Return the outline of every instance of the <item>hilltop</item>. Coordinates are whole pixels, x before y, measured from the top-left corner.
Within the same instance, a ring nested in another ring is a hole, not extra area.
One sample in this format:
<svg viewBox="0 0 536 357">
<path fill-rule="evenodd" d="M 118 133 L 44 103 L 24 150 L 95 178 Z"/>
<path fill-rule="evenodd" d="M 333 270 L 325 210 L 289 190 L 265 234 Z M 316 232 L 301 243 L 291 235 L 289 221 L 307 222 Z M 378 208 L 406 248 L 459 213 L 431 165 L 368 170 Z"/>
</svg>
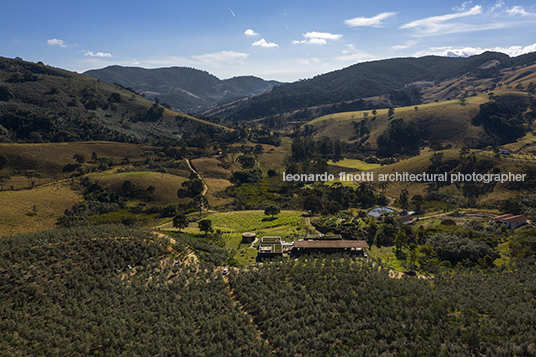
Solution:
<svg viewBox="0 0 536 357">
<path fill-rule="evenodd" d="M 85 71 L 84 75 L 114 83 L 118 83 L 124 86 L 133 88 L 137 92 L 151 99 L 156 97 L 179 111 L 196 113 L 201 112 L 218 103 L 239 99 L 264 92 L 281 83 L 277 81 L 266 81 L 260 78 L 252 76 L 241 76 L 223 80 L 206 72 L 192 68 L 180 67 L 149 69 L 134 67 L 111 66 L 101 69 Z"/>
</svg>

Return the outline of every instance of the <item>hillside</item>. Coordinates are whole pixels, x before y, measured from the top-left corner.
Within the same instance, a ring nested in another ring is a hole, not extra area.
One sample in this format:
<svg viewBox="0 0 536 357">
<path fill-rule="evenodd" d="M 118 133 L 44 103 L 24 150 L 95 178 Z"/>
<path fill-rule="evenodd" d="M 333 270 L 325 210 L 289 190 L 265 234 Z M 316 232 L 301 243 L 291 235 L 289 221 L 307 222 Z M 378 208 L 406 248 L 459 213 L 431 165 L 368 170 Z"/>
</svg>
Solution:
<svg viewBox="0 0 536 357">
<path fill-rule="evenodd" d="M 443 82 L 464 77 L 481 80 L 485 78 L 491 81 L 485 89 L 491 89 L 499 76 L 507 74 L 507 69 L 517 66 L 533 65 L 536 58 L 536 52 L 512 58 L 502 53 L 487 52 L 480 55 L 464 58 L 429 56 L 417 58 L 396 58 L 355 64 L 346 68 L 317 76 L 313 78 L 275 87 L 269 92 L 236 103 L 232 106 L 212 109 L 206 113 L 224 117 L 232 117 L 241 120 L 247 120 L 283 114 L 318 106 L 339 106 L 334 108 L 327 108 L 329 112 L 370 109 L 391 106 L 415 105 L 428 101 L 452 99 L 462 94 L 466 96 L 473 94 L 473 88 L 467 88 L 468 82 L 463 86 L 463 90 L 440 93 L 435 86 Z M 436 88 L 422 93 L 423 99 L 418 95 L 422 89 Z M 382 99 L 372 97 L 384 96 Z M 515 81 L 513 77 L 508 81 Z"/>
<path fill-rule="evenodd" d="M 91 141 L 100 140 L 127 142 L 142 142 L 180 139 L 185 132 L 193 132 L 201 126 L 210 125 L 214 131 L 226 130 L 223 127 L 166 109 L 124 87 L 42 64 L 0 57 L 0 141 L 53 142 Z M 175 119 L 180 115 L 180 120 Z"/>
<path fill-rule="evenodd" d="M 124 86 L 132 88 L 137 92 L 151 99 L 157 97 L 160 101 L 168 103 L 172 107 L 180 111 L 198 113 L 215 104 L 238 99 L 261 93 L 281 83 L 276 81 L 266 81 L 260 78 L 252 76 L 243 76 L 222 80 L 204 71 L 191 68 L 179 67 L 148 69 L 133 67 L 110 66 L 102 69 L 85 71 L 85 75 L 112 83 L 118 83 Z"/>
</svg>

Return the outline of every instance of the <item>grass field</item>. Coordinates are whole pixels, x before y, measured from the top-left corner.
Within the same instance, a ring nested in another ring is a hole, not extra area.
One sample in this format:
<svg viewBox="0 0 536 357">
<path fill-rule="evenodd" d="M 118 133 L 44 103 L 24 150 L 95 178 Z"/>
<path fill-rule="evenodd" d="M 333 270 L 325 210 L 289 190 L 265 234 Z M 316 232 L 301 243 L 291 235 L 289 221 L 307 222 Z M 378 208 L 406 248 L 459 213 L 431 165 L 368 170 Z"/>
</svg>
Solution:
<svg viewBox="0 0 536 357">
<path fill-rule="evenodd" d="M 127 172 L 125 173 L 103 173 L 91 174 L 89 175 L 92 179 L 101 183 L 110 189 L 115 191 L 119 191 L 124 181 L 128 180 L 134 183 L 136 187 L 142 190 L 146 190 L 150 186 L 155 186 L 155 192 L 152 204 L 165 205 L 172 203 L 182 202 L 189 199 L 179 199 L 177 196 L 177 190 L 183 186 L 180 185 L 188 179 L 186 178 L 165 173 L 147 172 Z"/>
<path fill-rule="evenodd" d="M 328 163 L 330 165 L 350 168 L 360 170 L 368 170 L 380 167 L 382 166 L 379 164 L 370 164 L 365 162 L 361 160 L 353 159 L 348 159 L 344 158 L 344 159 L 334 162 L 333 160 L 329 160 Z"/>
<path fill-rule="evenodd" d="M 82 200 L 81 196 L 70 188 L 65 182 L 58 185 L 54 184 L 34 188 L 30 190 L 9 191 L 0 191 L 0 236 L 21 233 L 34 232 L 54 228 L 58 218 L 64 213 L 65 209 L 70 208 L 75 204 Z"/>
<path fill-rule="evenodd" d="M 73 157 L 76 154 L 82 154 L 88 162 L 91 159 L 92 153 L 96 153 L 98 157 L 112 157 L 118 164 L 124 158 L 128 157 L 131 161 L 144 160 L 140 155 L 146 151 L 157 150 L 153 147 L 133 144 L 110 142 L 97 142 L 42 143 L 44 144 L 6 144 L 4 143 L 0 144 L 0 154 L 6 156 L 9 161 L 7 165 L 7 170 L 36 170 L 50 177 L 63 178 L 71 174 L 62 174 L 62 168 L 68 164 L 75 164 Z"/>
<path fill-rule="evenodd" d="M 473 127 L 470 123 L 471 119 L 479 112 L 479 105 L 489 100 L 487 94 L 474 97 L 467 98 L 463 104 L 458 100 L 454 100 L 418 105 L 417 111 L 414 106 L 395 108 L 394 119 L 400 119 L 415 122 L 423 132 L 422 136 L 429 141 L 438 140 L 445 144 L 461 145 L 466 137 L 473 137 L 481 135 L 482 128 Z M 387 128 L 390 121 L 387 114 L 389 109 L 378 109 L 375 119 L 370 110 L 330 114 L 315 119 L 307 123 L 316 128 L 315 137 L 320 138 L 325 136 L 346 141 L 350 140 L 355 134 L 354 123 L 362 121 L 364 117 L 364 112 L 368 112 L 368 126 L 371 132 L 368 141 L 372 148 L 376 148 L 376 140 Z"/>
<path fill-rule="evenodd" d="M 257 256 L 257 250 L 251 248 L 251 244 L 241 244 L 242 233 L 247 232 L 255 232 L 260 239 L 263 236 L 280 236 L 288 241 L 292 240 L 290 235 L 301 233 L 305 233 L 305 222 L 302 216 L 303 213 L 298 211 L 283 211 L 272 220 L 269 216 L 264 215 L 264 211 L 241 211 L 205 214 L 203 218 L 210 219 L 213 227 L 215 231 L 220 231 L 225 241 L 226 249 L 236 249 L 235 260 L 240 264 L 252 264 Z M 197 223 L 190 223 L 190 226 L 183 231 L 194 234 L 205 234 L 198 229 Z M 173 230 L 171 221 L 157 228 L 165 230 Z"/>
</svg>

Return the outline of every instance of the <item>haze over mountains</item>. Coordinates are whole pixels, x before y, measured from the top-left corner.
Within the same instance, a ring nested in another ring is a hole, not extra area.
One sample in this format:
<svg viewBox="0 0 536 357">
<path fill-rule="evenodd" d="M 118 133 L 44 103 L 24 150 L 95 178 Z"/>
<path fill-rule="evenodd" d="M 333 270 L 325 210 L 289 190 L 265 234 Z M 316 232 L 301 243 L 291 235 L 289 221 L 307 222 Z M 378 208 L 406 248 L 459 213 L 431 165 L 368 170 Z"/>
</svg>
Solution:
<svg viewBox="0 0 536 357">
<path fill-rule="evenodd" d="M 204 71 L 192 68 L 180 67 L 149 69 L 134 67 L 111 66 L 101 69 L 86 71 L 84 75 L 129 87 L 148 98 L 153 99 L 157 97 L 160 101 L 168 103 L 172 108 L 184 112 L 199 113 L 218 103 L 239 99 L 264 92 L 281 83 L 277 81 L 268 81 L 252 76 L 243 76 L 222 80 Z"/>
</svg>

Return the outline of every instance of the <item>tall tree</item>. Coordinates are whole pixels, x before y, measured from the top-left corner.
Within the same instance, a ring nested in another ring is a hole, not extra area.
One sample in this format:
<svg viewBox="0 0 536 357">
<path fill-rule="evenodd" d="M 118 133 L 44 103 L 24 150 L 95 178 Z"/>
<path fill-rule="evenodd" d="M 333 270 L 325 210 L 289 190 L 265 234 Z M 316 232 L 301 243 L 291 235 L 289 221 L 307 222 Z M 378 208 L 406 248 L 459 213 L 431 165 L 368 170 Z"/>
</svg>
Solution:
<svg viewBox="0 0 536 357">
<path fill-rule="evenodd" d="M 187 217 L 183 214 L 177 214 L 173 219 L 173 226 L 174 228 L 178 228 L 180 230 L 186 228 L 189 226 L 189 221 Z"/>
</svg>

